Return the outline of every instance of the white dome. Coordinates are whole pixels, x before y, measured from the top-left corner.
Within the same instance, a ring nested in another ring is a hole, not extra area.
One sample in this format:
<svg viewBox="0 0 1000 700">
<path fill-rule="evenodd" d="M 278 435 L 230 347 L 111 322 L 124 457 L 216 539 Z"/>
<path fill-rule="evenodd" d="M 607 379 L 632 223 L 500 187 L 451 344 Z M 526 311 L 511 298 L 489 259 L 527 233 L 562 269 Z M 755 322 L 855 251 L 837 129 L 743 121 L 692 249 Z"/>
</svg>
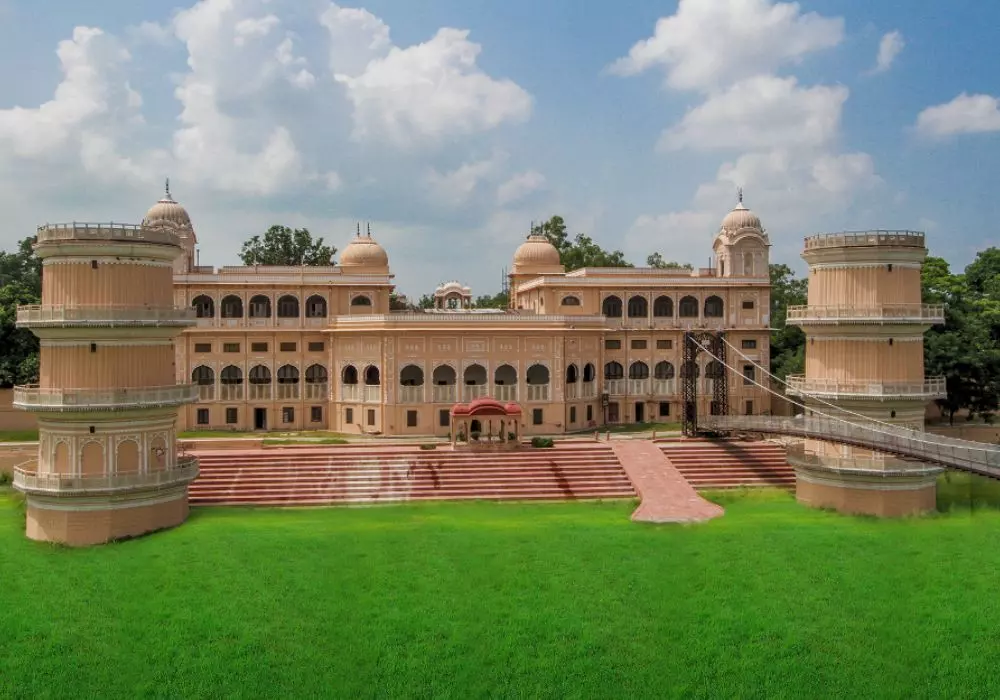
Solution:
<svg viewBox="0 0 1000 700">
<path fill-rule="evenodd" d="M 722 221 L 721 228 L 723 230 L 732 232 L 747 228 L 751 228 L 763 231 L 762 223 L 759 217 L 743 205 L 743 196 L 741 190 L 738 196 L 738 202 L 735 208 L 730 211 Z"/>
<path fill-rule="evenodd" d="M 142 222 L 143 226 L 153 226 L 166 224 L 182 228 L 192 228 L 192 223 L 187 210 L 172 198 L 169 188 L 169 181 L 167 181 L 165 195 L 148 210 Z"/>
<path fill-rule="evenodd" d="M 345 267 L 369 267 L 388 268 L 389 264 L 387 252 L 372 238 L 369 230 L 368 236 L 361 236 L 360 233 L 347 245 L 340 255 L 339 265 Z"/>
</svg>

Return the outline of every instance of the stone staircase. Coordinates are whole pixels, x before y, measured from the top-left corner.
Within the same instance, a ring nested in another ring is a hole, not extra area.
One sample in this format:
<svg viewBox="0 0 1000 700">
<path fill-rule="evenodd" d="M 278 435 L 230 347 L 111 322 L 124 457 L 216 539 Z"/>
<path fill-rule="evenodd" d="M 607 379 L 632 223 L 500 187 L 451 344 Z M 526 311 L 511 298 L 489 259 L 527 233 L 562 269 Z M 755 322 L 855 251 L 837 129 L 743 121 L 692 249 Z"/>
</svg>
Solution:
<svg viewBox="0 0 1000 700">
<path fill-rule="evenodd" d="M 668 459 L 695 489 L 723 489 L 747 486 L 766 486 L 784 488 L 795 488 L 795 474 L 793 468 L 787 463 L 786 450 L 782 445 L 764 441 L 750 442 L 734 440 L 677 439 L 660 441 L 658 445 Z"/>
<path fill-rule="evenodd" d="M 392 503 L 431 500 L 563 500 L 636 498 L 636 492 L 609 445 L 592 443 L 568 443 L 549 449 L 532 449 L 495 453 L 479 453 L 449 449 L 420 450 L 418 446 L 286 446 L 253 450 L 194 450 L 200 461 L 200 475 L 189 487 L 191 505 L 304 506 Z"/>
</svg>

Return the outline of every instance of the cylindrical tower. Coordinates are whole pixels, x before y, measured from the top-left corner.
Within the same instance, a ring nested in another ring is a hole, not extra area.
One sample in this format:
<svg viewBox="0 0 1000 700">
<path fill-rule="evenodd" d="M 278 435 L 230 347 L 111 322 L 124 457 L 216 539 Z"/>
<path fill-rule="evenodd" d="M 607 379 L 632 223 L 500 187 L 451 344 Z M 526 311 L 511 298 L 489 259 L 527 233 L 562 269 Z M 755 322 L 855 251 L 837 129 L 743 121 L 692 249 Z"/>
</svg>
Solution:
<svg viewBox="0 0 1000 700">
<path fill-rule="evenodd" d="M 906 231 L 870 231 L 818 235 L 806 238 L 803 256 L 809 266 L 808 305 L 789 308 L 787 322 L 801 327 L 806 335 L 805 374 L 788 376 L 789 393 L 799 398 L 812 412 L 864 423 L 866 418 L 922 431 L 927 402 L 945 395 L 945 378 L 927 378 L 924 373 L 923 333 L 932 325 L 943 322 L 943 307 L 921 304 L 921 268 L 927 253 L 923 233 Z M 894 516 L 934 509 L 938 469 L 869 450 L 808 439 L 801 448 L 789 450 L 789 459 L 797 471 L 797 498 L 806 504 L 849 512 Z"/>
<path fill-rule="evenodd" d="M 39 449 L 36 469 L 17 469 L 13 485 L 27 496 L 27 537 L 76 545 L 96 544 L 181 524 L 188 514 L 187 486 L 199 472 L 196 458 L 177 456 L 175 427 L 178 407 L 197 398 L 196 386 L 174 382 L 174 336 L 195 322 L 193 310 L 173 308 L 173 261 L 182 254 L 180 237 L 168 226 L 136 226 L 74 223 L 41 226 L 34 247 L 43 264 L 42 304 L 18 308 L 17 326 L 29 328 L 41 339 L 39 385 L 15 387 L 14 405 L 39 414 Z"/>
</svg>

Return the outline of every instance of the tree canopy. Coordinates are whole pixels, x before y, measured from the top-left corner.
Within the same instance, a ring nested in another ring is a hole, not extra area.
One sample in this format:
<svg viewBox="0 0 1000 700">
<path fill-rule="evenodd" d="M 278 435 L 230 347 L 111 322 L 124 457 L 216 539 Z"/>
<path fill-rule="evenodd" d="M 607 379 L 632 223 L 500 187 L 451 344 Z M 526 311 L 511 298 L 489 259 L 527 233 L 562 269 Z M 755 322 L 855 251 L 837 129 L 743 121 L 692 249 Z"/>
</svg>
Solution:
<svg viewBox="0 0 1000 700">
<path fill-rule="evenodd" d="M 544 235 L 560 253 L 560 262 L 567 272 L 586 267 L 635 267 L 626 260 L 623 252 L 619 250 L 606 251 L 585 234 L 579 233 L 574 238 L 570 239 L 564 219 L 557 215 L 542 223 L 532 227 L 532 233 Z"/>
<path fill-rule="evenodd" d="M 944 259 L 928 256 L 922 271 L 923 302 L 945 305 L 945 323 L 930 330 L 924 337 L 926 375 L 945 376 L 947 384 L 947 398 L 936 401 L 952 422 L 957 411 L 967 410 L 969 419 L 979 416 L 992 422 L 1000 394 L 1000 249 L 992 248 L 980 252 L 963 274 L 953 274 Z"/>
<path fill-rule="evenodd" d="M 770 340 L 770 357 L 771 373 L 783 380 L 789 375 L 803 372 L 805 364 L 805 335 L 799 327 L 786 325 L 788 306 L 805 304 L 807 297 L 807 280 L 796 278 L 794 271 L 786 264 L 771 264 L 769 267 L 771 287 L 770 298 L 770 325 L 772 329 Z"/>
<path fill-rule="evenodd" d="M 693 266 L 689 263 L 681 263 L 674 261 L 667 261 L 663 258 L 662 254 L 657 251 L 647 256 L 646 263 L 647 267 L 658 269 L 687 270 L 693 270 Z"/>
<path fill-rule="evenodd" d="M 293 229 L 279 225 L 273 225 L 262 236 L 255 235 L 243 244 L 240 257 L 244 265 L 321 266 L 333 264 L 333 258 L 337 248 L 323 244 L 323 238 L 314 239 L 308 229 Z"/>
<path fill-rule="evenodd" d="M 20 242 L 16 251 L 12 253 L 0 252 L 0 387 L 38 382 L 39 346 L 38 339 L 29 330 L 16 328 L 16 309 L 18 305 L 39 303 L 41 296 L 41 261 L 34 253 L 32 247 L 35 241 L 32 236 Z"/>
</svg>

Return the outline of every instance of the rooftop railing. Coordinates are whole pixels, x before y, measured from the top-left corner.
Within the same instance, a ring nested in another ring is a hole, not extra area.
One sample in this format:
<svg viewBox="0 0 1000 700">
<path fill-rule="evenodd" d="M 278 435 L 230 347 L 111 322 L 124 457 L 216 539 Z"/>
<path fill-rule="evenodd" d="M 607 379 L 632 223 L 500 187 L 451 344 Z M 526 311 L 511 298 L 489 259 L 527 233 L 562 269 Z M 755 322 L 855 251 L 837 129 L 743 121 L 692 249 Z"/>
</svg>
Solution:
<svg viewBox="0 0 1000 700">
<path fill-rule="evenodd" d="M 105 475 L 79 476 L 56 474 L 44 474 L 16 467 L 13 474 L 13 487 L 23 492 L 31 493 L 67 495 L 72 494 L 105 493 L 125 490 L 167 488 L 191 481 L 197 477 L 199 469 L 197 457 L 186 456 L 177 458 L 176 466 L 171 469 L 146 472 L 134 472 Z"/>
<path fill-rule="evenodd" d="M 925 234 L 919 231 L 897 230 L 871 230 L 867 231 L 848 231 L 813 235 L 805 238 L 805 250 L 820 248 L 858 246 L 891 246 L 924 247 L 925 241 Z"/>
<path fill-rule="evenodd" d="M 171 386 L 153 387 L 101 389 L 79 388 L 43 388 L 36 385 L 15 386 L 13 394 L 13 405 L 19 408 L 35 411 L 115 411 L 157 407 L 175 406 L 195 401 L 198 397 L 198 386 L 194 384 L 180 384 Z"/>
<path fill-rule="evenodd" d="M 155 325 L 179 323 L 185 325 L 192 325 L 196 320 L 196 312 L 194 308 L 171 307 L 117 306 L 25 305 L 17 307 L 17 324 L 22 325 L 56 325 L 69 323 L 95 325 L 113 324 L 120 325 Z"/>
<path fill-rule="evenodd" d="M 913 321 L 925 323 L 939 323 L 944 321 L 944 305 L 918 304 L 848 305 L 790 305 L 787 310 L 787 318 L 788 322 L 801 321 L 833 322 L 846 321 Z"/>
<path fill-rule="evenodd" d="M 106 240 L 143 242 L 179 246 L 179 238 L 172 230 L 146 227 L 140 225 L 113 223 L 68 222 L 42 225 L 37 228 L 37 243 L 42 243 L 69 240 Z"/>
<path fill-rule="evenodd" d="M 946 377 L 929 377 L 921 382 L 886 382 L 875 380 L 856 380 L 848 381 L 821 379 L 809 379 L 802 375 L 789 375 L 786 379 L 788 386 L 788 393 L 795 395 L 833 397 L 857 396 L 862 397 L 883 397 L 887 398 L 910 397 L 930 400 L 947 395 Z"/>
</svg>

